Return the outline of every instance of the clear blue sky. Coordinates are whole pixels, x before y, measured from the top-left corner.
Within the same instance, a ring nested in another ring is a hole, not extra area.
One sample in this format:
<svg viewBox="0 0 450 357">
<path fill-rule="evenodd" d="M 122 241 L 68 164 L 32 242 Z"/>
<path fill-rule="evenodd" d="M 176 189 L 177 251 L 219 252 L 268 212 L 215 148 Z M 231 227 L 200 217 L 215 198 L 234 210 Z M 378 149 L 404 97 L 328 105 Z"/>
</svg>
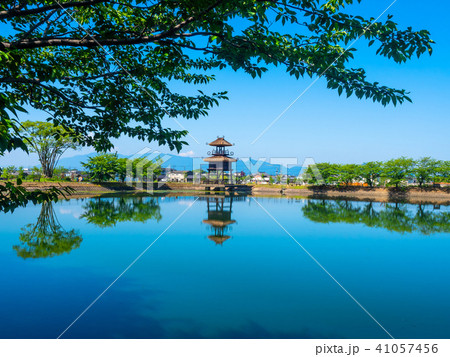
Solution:
<svg viewBox="0 0 450 357">
<path fill-rule="evenodd" d="M 300 163 L 307 157 L 313 157 L 316 162 L 361 162 L 375 160 L 383 160 L 404 155 L 416 158 L 430 156 L 440 159 L 450 160 L 450 117 L 448 108 L 450 73 L 448 62 L 450 57 L 450 38 L 448 34 L 447 17 L 450 10 L 450 3 L 446 2 L 410 0 L 398 0 L 380 20 L 385 20 L 388 14 L 394 15 L 394 19 L 403 29 L 410 25 L 415 29 L 428 29 L 436 43 L 432 57 L 425 55 L 401 65 L 375 55 L 375 47 L 367 48 L 367 42 L 361 38 L 354 46 L 359 50 L 351 67 L 365 67 L 370 80 L 378 81 L 386 85 L 410 91 L 413 102 L 396 107 L 378 104 L 354 98 L 339 97 L 336 91 L 328 90 L 324 80 L 320 80 L 262 137 L 253 146 L 251 142 L 269 124 L 310 84 L 313 80 L 290 78 L 281 68 L 270 71 L 260 79 L 253 79 L 244 73 L 225 70 L 217 73 L 217 81 L 205 88 L 210 91 L 228 90 L 230 100 L 222 102 L 219 107 L 211 111 L 209 116 L 198 120 L 179 120 L 201 144 L 196 143 L 191 137 L 186 137 L 189 144 L 181 152 L 191 152 L 196 156 L 205 156 L 208 149 L 204 144 L 222 135 L 235 144 L 234 152 L 237 157 L 297 157 Z M 114 142 L 118 153 L 132 154 L 146 146 L 165 152 L 169 152 L 167 148 L 127 138 L 122 138 Z M 384 11 L 393 0 L 363 0 L 362 4 L 353 6 L 354 11 L 364 15 L 376 17 Z M 0 166 L 11 164 L 27 166 L 37 161 L 35 156 L 28 158 L 22 153 L 15 152 L 0 158 Z M 43 119 L 40 114 L 33 113 L 23 119 Z M 180 128 L 172 119 L 168 118 L 165 125 Z M 64 156 L 71 156 L 90 151 L 85 149 L 78 152 L 69 152 Z"/>
</svg>

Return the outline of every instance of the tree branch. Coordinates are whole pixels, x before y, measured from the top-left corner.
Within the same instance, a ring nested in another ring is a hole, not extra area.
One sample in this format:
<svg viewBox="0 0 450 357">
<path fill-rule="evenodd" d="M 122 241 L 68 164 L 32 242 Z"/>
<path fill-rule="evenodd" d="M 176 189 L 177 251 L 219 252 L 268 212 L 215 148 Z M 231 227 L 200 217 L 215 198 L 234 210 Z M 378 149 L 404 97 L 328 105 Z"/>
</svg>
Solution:
<svg viewBox="0 0 450 357">
<path fill-rule="evenodd" d="M 48 11 L 62 8 L 66 9 L 68 8 L 81 7 L 88 6 L 104 2 L 110 2 L 107 0 L 88 0 L 84 1 L 75 1 L 64 3 L 57 3 L 53 5 L 44 6 L 35 8 L 21 10 L 17 8 L 12 8 L 14 9 L 0 11 L 0 20 L 7 19 L 15 17 L 19 17 L 47 12 Z"/>
<path fill-rule="evenodd" d="M 86 105 L 83 103 L 79 102 L 75 102 L 62 93 L 56 89 L 50 86 L 44 84 L 37 79 L 25 78 L 0 78 L 0 83 L 21 83 L 26 84 L 37 85 L 56 95 L 62 99 L 71 103 L 74 105 L 87 109 L 97 109 L 100 107 L 96 106 L 90 106 Z"/>
<path fill-rule="evenodd" d="M 197 14 L 175 25 L 168 30 L 152 36 L 141 36 L 133 38 L 112 38 L 104 39 L 98 38 L 94 35 L 89 35 L 90 38 L 75 39 L 71 38 L 60 38 L 56 37 L 48 38 L 24 39 L 11 42 L 0 42 L 0 47 L 7 49 L 26 49 L 58 46 L 81 47 L 87 47 L 89 48 L 102 46 L 121 45 L 129 45 L 149 43 L 155 43 L 163 39 L 173 37 L 178 37 L 182 35 L 177 32 L 187 25 L 198 19 L 198 18 L 212 10 L 225 0 L 218 0 L 213 4 Z M 105 0 L 92 0 L 88 1 L 74 3 L 77 4 L 91 4 L 101 2 Z M 74 4 L 72 3 L 66 3 L 60 5 Z M 184 38 L 187 34 L 183 34 Z M 0 20 L 1 18 L 1 11 L 0 13 Z M 51 6 L 47 6 L 49 9 Z"/>
</svg>

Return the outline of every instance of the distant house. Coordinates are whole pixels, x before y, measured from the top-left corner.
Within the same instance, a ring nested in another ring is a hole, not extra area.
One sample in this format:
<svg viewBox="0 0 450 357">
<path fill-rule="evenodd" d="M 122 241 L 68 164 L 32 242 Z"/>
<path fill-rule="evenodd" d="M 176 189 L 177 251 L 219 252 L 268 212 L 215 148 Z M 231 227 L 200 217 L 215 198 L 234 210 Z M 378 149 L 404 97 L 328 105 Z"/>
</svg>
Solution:
<svg viewBox="0 0 450 357">
<path fill-rule="evenodd" d="M 270 179 L 267 175 L 259 173 L 252 176 L 252 181 L 263 184 L 267 183 L 271 180 Z"/>
<path fill-rule="evenodd" d="M 174 170 L 166 173 L 166 177 L 167 181 L 172 182 L 192 182 L 193 180 L 193 172 L 191 171 L 184 171 Z"/>
<path fill-rule="evenodd" d="M 67 178 L 71 178 L 73 180 L 80 176 L 81 176 L 81 171 L 80 171 L 76 169 L 72 169 L 65 172 L 64 175 Z"/>
</svg>

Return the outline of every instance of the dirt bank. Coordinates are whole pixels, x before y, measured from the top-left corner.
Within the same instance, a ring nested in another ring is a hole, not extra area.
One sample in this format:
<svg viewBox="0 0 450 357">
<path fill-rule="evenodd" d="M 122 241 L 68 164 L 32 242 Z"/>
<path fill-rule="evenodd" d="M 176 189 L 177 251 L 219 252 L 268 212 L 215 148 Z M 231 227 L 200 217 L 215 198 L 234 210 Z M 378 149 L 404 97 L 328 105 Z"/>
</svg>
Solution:
<svg viewBox="0 0 450 357">
<path fill-rule="evenodd" d="M 257 196 L 267 196 L 290 197 L 346 199 L 351 200 L 378 201 L 384 202 L 391 201 L 407 201 L 413 203 L 423 203 L 450 204 L 450 187 L 439 188 L 429 187 L 425 188 L 409 187 L 400 189 L 390 188 L 346 187 L 329 187 L 325 186 L 319 187 L 297 188 L 265 186 L 241 186 L 242 192 Z M 68 187 L 73 188 L 76 192 L 71 196 L 95 196 L 107 193 L 141 193 L 146 192 L 147 186 L 135 187 L 122 183 L 110 183 L 96 184 L 92 183 L 56 182 L 26 182 L 22 185 L 28 190 L 32 190 L 39 189 L 44 190 L 54 186 L 57 187 Z M 205 192 L 205 185 L 199 185 L 188 183 L 167 183 L 153 186 L 154 191 L 165 191 L 195 193 Z"/>
<path fill-rule="evenodd" d="M 450 204 L 450 187 L 440 188 L 429 187 L 425 188 L 411 187 L 395 189 L 396 188 L 380 188 L 358 187 L 326 187 L 314 187 L 293 189 L 291 188 L 285 188 L 257 187 L 252 190 L 252 195 L 282 195 L 290 197 L 295 196 L 311 198 L 323 198 L 346 199 L 368 200 L 385 202 L 390 201 L 407 201 L 413 203 L 427 203 Z"/>
</svg>

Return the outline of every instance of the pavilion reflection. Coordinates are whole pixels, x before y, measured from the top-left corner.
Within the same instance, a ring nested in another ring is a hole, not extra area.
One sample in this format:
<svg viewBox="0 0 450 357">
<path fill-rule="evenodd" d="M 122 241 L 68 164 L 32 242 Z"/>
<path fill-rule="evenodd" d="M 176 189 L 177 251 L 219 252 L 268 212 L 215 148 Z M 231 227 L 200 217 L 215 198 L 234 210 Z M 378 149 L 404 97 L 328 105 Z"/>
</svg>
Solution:
<svg viewBox="0 0 450 357">
<path fill-rule="evenodd" d="M 217 245 L 221 245 L 227 240 L 231 238 L 229 232 L 231 229 L 232 225 L 236 223 L 236 220 L 232 219 L 232 213 L 233 201 L 242 201 L 246 197 L 229 195 L 213 195 L 209 196 L 198 197 L 201 200 L 206 200 L 208 217 L 202 221 L 205 224 L 209 225 L 211 230 L 212 234 L 208 235 L 208 239 L 215 242 Z"/>
</svg>

